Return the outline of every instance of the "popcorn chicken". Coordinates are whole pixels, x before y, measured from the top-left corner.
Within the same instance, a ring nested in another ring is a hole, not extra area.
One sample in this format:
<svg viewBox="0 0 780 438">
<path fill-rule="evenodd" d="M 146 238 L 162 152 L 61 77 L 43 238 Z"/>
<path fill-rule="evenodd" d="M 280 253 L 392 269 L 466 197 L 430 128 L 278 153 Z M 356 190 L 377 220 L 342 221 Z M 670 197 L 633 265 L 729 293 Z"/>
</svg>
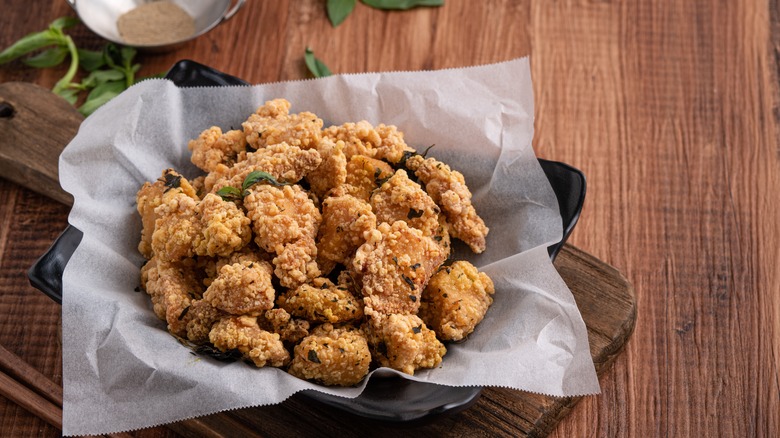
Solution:
<svg viewBox="0 0 780 438">
<path fill-rule="evenodd" d="M 272 268 L 269 263 L 261 261 L 245 261 L 238 263 L 230 264 L 222 266 L 217 277 L 203 294 L 203 299 L 219 310 L 234 315 L 256 315 L 273 307 L 275 292 L 271 282 Z"/>
<path fill-rule="evenodd" d="M 244 207 L 247 211 L 247 216 L 251 219 L 257 245 L 268 252 L 277 253 L 282 252 L 284 246 L 306 237 L 311 239 L 315 238 L 322 219 L 321 214 L 304 190 L 299 185 L 287 186 L 279 188 L 268 185 L 262 185 L 258 184 L 251 188 L 249 193 L 244 199 Z"/>
<path fill-rule="evenodd" d="M 198 299 L 203 291 L 202 287 L 197 280 L 197 276 L 194 271 L 194 260 L 188 259 L 176 262 L 165 261 L 154 257 L 141 268 L 141 287 L 150 295 L 155 315 L 162 320 L 167 322 L 169 331 L 179 336 L 184 336 L 186 332 L 186 322 L 182 322 L 183 313 L 193 299 Z"/>
<path fill-rule="evenodd" d="M 306 236 L 292 243 L 285 245 L 279 255 L 272 260 L 275 267 L 274 272 L 279 279 L 280 284 L 284 287 L 289 288 L 295 288 L 320 276 L 321 272 L 316 262 L 317 248 L 314 240 Z"/>
<path fill-rule="evenodd" d="M 340 323 L 358 320 L 363 317 L 363 304 L 361 300 L 353 295 L 348 289 L 336 285 L 326 278 L 316 278 L 309 284 L 304 284 L 295 289 L 290 289 L 276 299 L 276 305 L 297 317 L 314 322 Z"/>
<path fill-rule="evenodd" d="M 406 160 L 408 168 L 414 170 L 415 174 L 425 185 L 426 191 L 443 210 L 451 227 L 450 231 L 451 235 L 463 241 L 476 253 L 482 253 L 486 247 L 485 238 L 489 231 L 483 220 L 478 216 L 471 202 L 472 195 L 465 183 L 463 175 L 459 172 L 453 170 L 445 164 L 437 160 L 416 155 Z"/>
<path fill-rule="evenodd" d="M 309 183 L 311 191 L 318 199 L 323 199 L 328 191 L 345 183 L 347 175 L 347 170 L 346 166 L 347 162 L 346 157 L 343 152 L 344 142 L 340 141 L 335 142 L 328 138 L 323 138 L 317 147 L 319 153 L 322 160 L 320 165 L 306 175 L 306 179 Z"/>
<path fill-rule="evenodd" d="M 184 319 L 186 319 L 186 338 L 196 344 L 203 344 L 209 341 L 209 334 L 214 324 L 224 317 L 228 316 L 226 313 L 214 307 L 206 300 L 192 300 Z"/>
<path fill-rule="evenodd" d="M 424 236 L 432 236 L 439 230 L 440 226 L 438 217 L 440 212 L 439 208 L 430 197 L 422 189 L 420 185 L 410 180 L 407 174 L 403 169 L 399 169 L 396 173 L 374 191 L 370 199 L 371 207 L 376 216 L 377 223 L 392 223 L 396 221 L 406 221 L 409 226 L 421 230 Z"/>
<path fill-rule="evenodd" d="M 277 144 L 284 143 L 304 149 L 315 148 L 321 139 L 321 132 L 324 122 L 314 114 L 309 112 L 302 112 L 298 114 L 289 114 L 290 103 L 282 98 L 267 102 L 257 109 L 256 113 L 251 115 L 242 125 L 247 142 L 254 148 L 258 149 Z"/>
<path fill-rule="evenodd" d="M 188 148 L 192 153 L 191 162 L 201 169 L 207 172 L 214 171 L 219 164 L 228 166 L 232 166 L 235 162 L 240 161 L 246 154 L 246 138 L 244 132 L 239 130 L 233 130 L 223 133 L 220 127 L 213 126 L 208 129 L 203 131 L 197 139 L 189 141 Z"/>
<path fill-rule="evenodd" d="M 408 155 L 416 151 L 407 145 L 403 138 L 403 133 L 398 130 L 396 126 L 391 125 L 379 124 L 375 129 L 381 139 L 380 143 L 377 147 L 375 158 L 383 160 L 393 164 L 397 164 L 401 162 L 404 155 Z"/>
<path fill-rule="evenodd" d="M 152 243 L 152 238 L 155 228 L 155 224 L 159 216 L 155 211 L 162 203 L 164 194 L 172 191 L 175 193 L 181 193 L 194 199 L 198 199 L 195 189 L 190 185 L 188 181 L 172 169 L 164 170 L 161 177 L 153 183 L 146 182 L 138 192 L 136 197 L 137 205 L 137 209 L 142 221 L 142 227 L 141 240 L 138 246 L 139 251 L 147 260 L 153 257 Z"/>
<path fill-rule="evenodd" d="M 251 238 L 250 220 L 234 203 L 223 201 L 219 196 L 209 193 L 197 204 L 196 211 L 201 223 L 201 239 L 196 239 L 197 245 L 194 249 L 195 254 L 203 256 L 228 256 L 235 251 L 239 250 L 248 244 Z"/>
<path fill-rule="evenodd" d="M 281 308 L 273 308 L 265 312 L 263 321 L 258 320 L 258 324 L 264 329 L 271 332 L 279 334 L 282 341 L 293 343 L 298 343 L 300 340 L 309 335 L 310 324 L 308 320 L 292 318 L 290 314 L 285 310 Z"/>
<path fill-rule="evenodd" d="M 370 205 L 364 201 L 349 195 L 327 197 L 322 203 L 322 222 L 318 232 L 318 240 L 317 244 L 319 263 L 324 273 L 328 273 L 336 263 L 346 264 L 348 259 L 355 251 L 361 245 L 365 242 L 367 233 L 376 228 L 377 221 Z"/>
<path fill-rule="evenodd" d="M 371 357 L 367 342 L 361 331 L 350 326 L 336 328 L 331 324 L 327 323 L 318 327 L 295 347 L 293 359 L 288 370 L 289 373 L 303 379 L 313 380 L 325 385 L 353 386 L 359 383 L 368 373 Z"/>
<path fill-rule="evenodd" d="M 460 341 L 473 331 L 477 324 L 481 322 L 493 301 L 492 295 L 496 292 L 492 281 L 484 272 L 479 272 L 471 263 L 464 261 L 456 261 L 452 265 L 443 268 L 433 275 L 423 293 L 419 315 L 427 325 L 433 329 L 440 340 Z"/>
<path fill-rule="evenodd" d="M 269 366 L 278 367 L 285 366 L 290 360 L 289 352 L 284 347 L 279 335 L 260 329 L 256 317 L 240 316 L 233 316 L 222 319 L 214 325 L 209 335 L 210 342 L 218 349 L 223 352 L 238 350 L 244 358 L 250 360 L 258 367 Z"/>
<path fill-rule="evenodd" d="M 393 175 L 394 171 L 388 163 L 361 155 L 353 155 L 347 163 L 347 174 L 345 180 L 344 193 L 349 194 L 364 201 L 368 201 L 372 193 L 380 185 L 378 184 Z"/>
<path fill-rule="evenodd" d="M 403 221 L 397 221 L 392 224 L 382 223 L 374 233 L 373 237 L 359 248 L 352 263 L 353 269 L 362 276 L 362 290 L 366 308 L 384 314 L 415 314 L 419 308 L 421 294 L 431 276 L 447 256 L 431 238 L 423 235 L 421 231 L 410 227 Z"/>
<path fill-rule="evenodd" d="M 438 366 L 446 352 L 446 347 L 436 338 L 436 334 L 431 330 L 427 328 L 425 324 L 418 316 L 409 314 L 395 314 L 385 315 L 373 313 L 368 313 L 370 317 L 364 327 L 374 357 L 381 366 L 389 367 L 411 375 L 417 370 L 423 368 L 432 368 Z"/>
<path fill-rule="evenodd" d="M 356 123 L 345 123 L 339 126 L 332 126 L 323 130 L 322 135 L 336 141 L 343 141 L 345 145 L 344 152 L 348 160 L 355 155 L 360 155 L 373 158 L 376 154 L 382 140 L 379 134 L 370 123 L 364 120 Z"/>
</svg>

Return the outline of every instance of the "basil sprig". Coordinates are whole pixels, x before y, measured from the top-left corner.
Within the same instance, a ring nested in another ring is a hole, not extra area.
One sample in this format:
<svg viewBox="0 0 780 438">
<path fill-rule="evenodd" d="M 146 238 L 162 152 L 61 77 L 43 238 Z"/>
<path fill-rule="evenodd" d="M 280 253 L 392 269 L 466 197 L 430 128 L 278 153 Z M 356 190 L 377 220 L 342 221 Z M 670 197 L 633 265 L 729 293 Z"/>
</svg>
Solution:
<svg viewBox="0 0 780 438">
<path fill-rule="evenodd" d="M 288 183 L 279 182 L 274 176 L 267 172 L 261 171 L 253 171 L 245 177 L 244 181 L 240 190 L 237 188 L 230 186 L 223 187 L 216 192 L 216 194 L 226 201 L 235 201 L 240 200 L 249 194 L 249 189 L 251 186 L 260 182 L 264 182 L 279 187 L 286 185 L 288 185 Z"/>
<path fill-rule="evenodd" d="M 135 75 L 141 65 L 132 63 L 136 53 L 136 49 L 109 44 L 101 51 L 78 49 L 70 36 L 65 34 L 63 30 L 73 26 L 79 22 L 75 17 L 63 17 L 55 20 L 45 30 L 30 34 L 20 39 L 0 53 L 0 65 L 27 55 L 31 55 L 21 61 L 28 65 L 37 68 L 47 68 L 56 67 L 70 57 L 70 65 L 66 73 L 55 85 L 52 90 L 73 105 L 77 102 L 79 93 L 84 92 L 88 93 L 84 102 L 78 109 L 85 116 L 90 114 L 103 104 L 137 82 Z M 79 67 L 89 73 L 81 82 L 73 82 Z M 41 50 L 36 54 L 32 53 Z"/>
</svg>

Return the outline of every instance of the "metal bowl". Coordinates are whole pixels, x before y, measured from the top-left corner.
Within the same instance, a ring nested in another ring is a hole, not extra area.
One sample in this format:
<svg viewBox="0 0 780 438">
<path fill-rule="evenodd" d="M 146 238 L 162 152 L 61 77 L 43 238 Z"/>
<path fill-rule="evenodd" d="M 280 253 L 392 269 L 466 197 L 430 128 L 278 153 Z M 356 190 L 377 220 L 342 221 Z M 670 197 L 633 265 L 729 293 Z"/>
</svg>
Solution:
<svg viewBox="0 0 780 438">
<path fill-rule="evenodd" d="M 161 44 L 150 44 L 142 45 L 125 42 L 121 37 L 117 27 L 117 21 L 121 15 L 143 4 L 152 2 L 154 0 L 66 0 L 76 12 L 85 25 L 94 32 L 103 38 L 118 44 L 135 47 L 142 50 L 157 51 L 171 50 L 207 32 L 236 14 L 241 7 L 245 4 L 245 0 L 168 0 L 180 7 L 194 19 L 195 31 L 192 35 L 182 39 Z"/>
</svg>

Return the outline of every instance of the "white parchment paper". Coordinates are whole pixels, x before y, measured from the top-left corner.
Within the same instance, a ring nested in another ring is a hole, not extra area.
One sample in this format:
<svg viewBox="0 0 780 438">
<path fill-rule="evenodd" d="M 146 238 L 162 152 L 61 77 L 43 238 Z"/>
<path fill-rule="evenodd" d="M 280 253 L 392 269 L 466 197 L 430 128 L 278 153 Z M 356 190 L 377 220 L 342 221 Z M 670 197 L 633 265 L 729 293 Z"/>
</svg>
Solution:
<svg viewBox="0 0 780 438">
<path fill-rule="evenodd" d="M 132 87 L 87 118 L 60 158 L 61 185 L 76 199 L 68 222 L 85 233 L 64 274 L 63 325 L 64 435 L 99 434 L 143 428 L 229 409 L 279 403 L 297 391 L 310 388 L 347 397 L 359 396 L 363 388 L 327 388 L 300 380 L 274 368 L 257 369 L 240 362 L 228 364 L 194 356 L 167 333 L 165 323 L 154 316 L 147 294 L 135 292 L 143 259 L 136 249 L 141 227 L 134 196 L 143 182 L 156 180 L 164 169 L 172 166 L 191 178 L 200 172 L 189 162 L 187 142 L 209 126 L 238 127 L 261 103 L 282 96 L 293 103 L 292 112 L 313 111 L 328 125 L 360 120 L 398 125 L 409 145 L 421 150 L 434 143 L 430 154 L 462 171 L 474 195 L 475 206 L 490 228 L 486 252 L 478 257 L 462 249 L 457 256 L 468 258 L 492 277 L 496 287 L 495 301 L 483 322 L 464 344 L 450 345 L 440 368 L 419 371 L 410 379 L 452 386 L 501 386 L 559 396 L 597 394 L 599 387 L 589 351 L 586 329 L 571 294 L 549 260 L 545 247 L 561 239 L 561 221 L 556 199 L 536 159 L 531 144 L 533 133 L 533 94 L 527 58 L 492 65 L 430 72 L 403 72 L 335 76 L 321 79 L 243 87 L 179 89 L 167 80 L 149 80 Z"/>
</svg>

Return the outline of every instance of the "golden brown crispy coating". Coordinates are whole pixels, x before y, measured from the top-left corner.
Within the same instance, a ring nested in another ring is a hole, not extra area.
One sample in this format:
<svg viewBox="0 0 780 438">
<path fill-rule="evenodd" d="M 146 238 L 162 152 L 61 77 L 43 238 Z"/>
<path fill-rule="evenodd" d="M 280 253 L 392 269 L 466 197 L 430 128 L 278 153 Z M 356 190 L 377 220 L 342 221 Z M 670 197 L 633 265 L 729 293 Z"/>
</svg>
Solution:
<svg viewBox="0 0 780 438">
<path fill-rule="evenodd" d="M 378 187 L 380 182 L 392 176 L 394 171 L 388 163 L 361 155 L 353 155 L 347 163 L 347 173 L 344 187 L 345 193 L 356 197 L 365 201 L 368 201 L 373 191 Z"/>
<path fill-rule="evenodd" d="M 406 171 L 400 169 L 374 192 L 370 199 L 371 208 L 376 215 L 377 223 L 385 222 L 390 224 L 399 220 L 406 221 L 409 226 L 421 230 L 425 236 L 433 236 L 439 230 L 440 226 L 438 218 L 440 210 L 431 197 L 423 191 L 420 185 L 409 179 Z"/>
<path fill-rule="evenodd" d="M 316 278 L 309 284 L 304 284 L 295 289 L 290 289 L 276 299 L 277 306 L 285 310 L 294 316 L 317 322 L 340 323 L 358 320 L 363 317 L 363 302 L 352 294 L 347 288 L 337 286 L 325 278 Z"/>
<path fill-rule="evenodd" d="M 300 147 L 304 149 L 315 148 L 321 139 L 321 132 L 324 122 L 311 112 L 302 112 L 298 114 L 289 114 L 290 103 L 283 99 L 277 99 L 264 104 L 242 124 L 247 141 L 254 149 L 259 149 L 284 142 L 290 145 Z"/>
<path fill-rule="evenodd" d="M 138 246 L 139 251 L 145 258 L 149 259 L 153 256 L 152 243 L 152 237 L 155 227 L 155 223 L 158 217 L 154 210 L 162 203 L 163 194 L 172 191 L 182 193 L 194 199 L 197 199 L 196 191 L 189 183 L 186 179 L 172 169 L 168 169 L 162 172 L 162 177 L 153 183 L 146 182 L 138 192 L 136 197 L 137 203 L 137 208 L 142 221 L 142 231 L 141 240 Z"/>
<path fill-rule="evenodd" d="M 188 149 L 192 151 L 191 162 L 201 169 L 207 172 L 211 172 L 220 164 L 231 166 L 236 162 L 240 160 L 239 156 L 244 156 L 246 151 L 246 139 L 243 131 L 237 130 L 233 130 L 223 133 L 220 127 L 214 126 L 203 131 L 197 139 L 190 140 L 188 144 Z"/>
<path fill-rule="evenodd" d="M 459 172 L 453 170 L 447 165 L 432 158 L 426 158 L 418 155 L 407 159 L 407 167 L 414 170 L 416 175 L 425 186 L 427 192 L 442 209 L 450 225 L 450 232 L 452 236 L 463 241 L 476 253 L 482 253 L 486 247 L 485 238 L 489 231 L 483 220 L 478 216 L 471 202 L 472 195 L 465 183 L 463 175 Z"/>
<path fill-rule="evenodd" d="M 336 263 L 346 264 L 347 260 L 366 239 L 367 233 L 376 228 L 377 219 L 368 203 L 350 195 L 328 197 L 322 203 L 322 223 L 319 229 L 317 246 L 319 259 L 323 272 L 328 273 Z"/>
<path fill-rule="evenodd" d="M 481 322 L 493 300 L 492 296 L 495 291 L 492 280 L 483 272 L 479 272 L 471 263 L 464 261 L 456 261 L 450 266 L 441 268 L 430 280 L 423 294 L 419 314 L 429 327 L 437 333 L 439 339 L 443 340 L 460 341 L 473 331 L 477 324 Z"/>
<path fill-rule="evenodd" d="M 425 368 L 432 368 L 438 366 L 446 352 L 446 348 L 436 337 L 435 332 L 426 327 L 425 323 L 417 315 L 401 314 L 382 315 L 378 314 L 372 314 L 363 327 L 372 350 L 374 359 L 378 361 L 381 366 L 389 367 L 411 375 L 418 369 Z"/>
<path fill-rule="evenodd" d="M 362 155 L 368 157 L 374 157 L 377 151 L 376 148 L 380 145 L 382 140 L 380 136 L 370 123 L 366 121 L 362 121 L 355 123 L 346 123 L 340 126 L 332 126 L 323 130 L 322 135 L 336 141 L 342 140 L 345 143 L 344 152 L 348 161 L 354 155 Z"/>
<path fill-rule="evenodd" d="M 250 219 L 245 216 L 242 210 L 237 207 L 233 202 L 224 201 L 221 197 L 210 193 L 205 196 L 198 204 L 196 211 L 200 219 L 202 238 L 197 240 L 197 246 L 193 249 L 197 255 L 206 256 L 220 256 L 225 257 L 247 245 L 251 239 Z"/>
<path fill-rule="evenodd" d="M 312 334 L 303 339 L 294 349 L 294 357 L 288 369 L 289 373 L 299 378 L 316 381 L 325 385 L 351 386 L 357 384 L 367 375 L 371 361 L 371 355 L 365 337 L 360 330 L 350 326 L 335 328 L 330 324 L 324 324 L 313 330 Z"/>
<path fill-rule="evenodd" d="M 152 238 L 152 249 L 154 253 L 160 260 L 173 261 L 194 256 L 194 242 L 201 238 L 201 224 L 197 214 L 198 201 L 187 195 L 175 190 L 171 190 L 163 194 L 161 204 L 154 210 L 157 217 Z"/>
<path fill-rule="evenodd" d="M 210 342 L 220 351 L 225 352 L 236 349 L 242 353 L 243 357 L 250 360 L 258 367 L 268 366 L 279 367 L 286 365 L 290 358 L 289 353 L 284 347 L 279 335 L 261 329 L 258 325 L 256 317 L 240 316 L 225 317 L 214 325 L 209 335 Z"/>
<path fill-rule="evenodd" d="M 284 246 L 304 238 L 315 239 L 322 218 L 319 211 L 307 194 L 300 186 L 296 185 L 279 188 L 268 185 L 258 184 L 251 188 L 248 195 L 244 199 L 244 207 L 247 211 L 247 216 L 251 219 L 257 245 L 268 252 L 280 253 Z"/>
<path fill-rule="evenodd" d="M 407 155 L 416 151 L 407 145 L 403 138 L 403 133 L 398 130 L 396 126 L 381 124 L 374 128 L 379 135 L 381 140 L 376 152 L 375 158 L 384 160 L 394 164 L 399 163 L 406 152 Z"/>
<path fill-rule="evenodd" d="M 397 221 L 391 225 L 386 223 L 380 224 L 370 239 L 358 249 L 352 264 L 354 270 L 362 276 L 362 291 L 366 308 L 385 314 L 413 314 L 417 312 L 422 292 L 430 277 L 447 256 L 431 238 L 423 235 L 421 231 L 410 227 L 404 221 Z"/>
<path fill-rule="evenodd" d="M 186 319 L 186 333 L 187 339 L 197 344 L 202 344 L 209 341 L 209 334 L 214 324 L 222 318 L 228 316 L 227 314 L 214 307 L 206 300 L 192 300 L 187 312 L 183 319 Z"/>
<path fill-rule="evenodd" d="M 295 288 L 320 276 L 321 272 L 316 262 L 317 252 L 315 241 L 311 237 L 305 236 L 292 243 L 285 245 L 280 253 L 273 260 L 274 268 L 274 273 L 278 278 L 281 285 L 286 288 Z"/>
<path fill-rule="evenodd" d="M 281 308 L 274 308 L 264 312 L 264 318 L 258 322 L 264 330 L 279 334 L 282 341 L 293 343 L 297 343 L 309 334 L 310 323 L 306 320 L 293 318 L 287 311 Z"/>
<path fill-rule="evenodd" d="M 273 307 L 275 292 L 271 282 L 272 267 L 269 263 L 261 261 L 246 261 L 239 263 L 231 264 L 222 266 L 217 277 L 211 284 L 203 295 L 203 299 L 216 308 L 234 315 L 242 315 L 246 314 L 257 315 Z"/>
<path fill-rule="evenodd" d="M 328 191 L 345 183 L 347 174 L 346 164 L 347 162 L 346 157 L 343 152 L 344 142 L 342 141 L 335 142 L 328 138 L 323 138 L 317 147 L 319 153 L 322 160 L 320 165 L 306 175 L 306 179 L 309 183 L 311 192 L 318 198 L 322 199 Z"/>
<path fill-rule="evenodd" d="M 157 317 L 167 322 L 169 331 L 179 336 L 184 336 L 186 332 L 186 323 L 183 319 L 182 313 L 186 307 L 190 305 L 191 300 L 199 298 L 203 290 L 197 279 L 195 268 L 195 261 L 191 259 L 186 259 L 176 262 L 164 261 L 154 257 L 141 268 L 141 286 L 151 297 L 154 312 Z"/>
<path fill-rule="evenodd" d="M 231 168 L 220 163 L 207 176 L 204 181 L 204 189 L 209 192 L 215 192 L 224 187 L 229 186 L 240 189 L 246 177 L 253 171 L 263 171 L 268 173 L 280 182 L 295 183 L 301 180 L 305 175 L 319 166 L 322 160 L 316 149 L 305 150 L 285 143 L 280 143 L 246 154 L 246 159 L 235 164 Z"/>
</svg>

